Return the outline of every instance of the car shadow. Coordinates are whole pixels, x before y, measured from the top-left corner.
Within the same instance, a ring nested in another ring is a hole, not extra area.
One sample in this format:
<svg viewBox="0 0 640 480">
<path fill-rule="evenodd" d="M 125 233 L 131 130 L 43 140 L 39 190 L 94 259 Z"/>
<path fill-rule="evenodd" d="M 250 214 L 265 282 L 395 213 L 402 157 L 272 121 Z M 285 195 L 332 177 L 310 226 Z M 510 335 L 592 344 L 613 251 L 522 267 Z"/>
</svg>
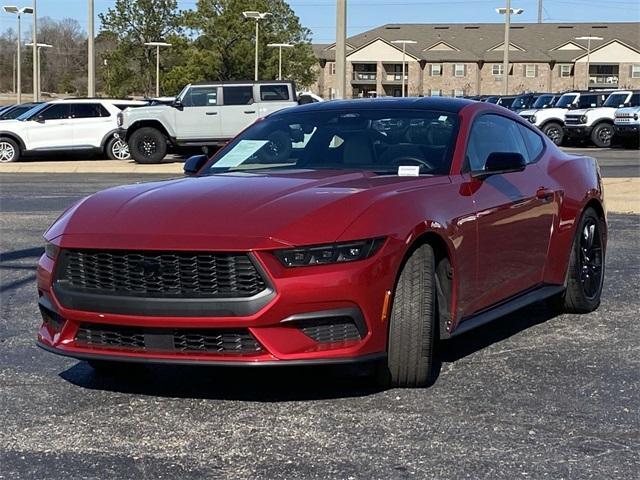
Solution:
<svg viewBox="0 0 640 480">
<path fill-rule="evenodd" d="M 265 402 L 301 401 L 356 397 L 363 397 L 382 392 L 386 389 L 377 385 L 374 378 L 375 364 L 361 366 L 275 367 L 255 367 L 251 368 L 150 365 L 129 364 L 124 372 L 119 370 L 109 374 L 96 371 L 86 362 L 80 362 L 60 373 L 60 377 L 77 386 L 92 390 L 102 390 L 141 395 L 176 398 L 187 398 Z M 454 362 L 532 327 L 545 322 L 556 315 L 542 303 L 530 306 L 455 338 L 438 342 L 436 349 L 436 366 L 431 383 L 437 379 L 442 363 Z"/>
</svg>

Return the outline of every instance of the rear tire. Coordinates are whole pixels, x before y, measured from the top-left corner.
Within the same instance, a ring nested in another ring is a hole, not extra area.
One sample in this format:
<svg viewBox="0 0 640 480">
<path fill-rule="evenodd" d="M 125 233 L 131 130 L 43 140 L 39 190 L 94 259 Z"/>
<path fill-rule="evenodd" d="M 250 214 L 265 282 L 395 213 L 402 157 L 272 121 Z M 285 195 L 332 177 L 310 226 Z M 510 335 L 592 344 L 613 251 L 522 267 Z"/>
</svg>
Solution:
<svg viewBox="0 0 640 480">
<path fill-rule="evenodd" d="M 21 154 L 19 145 L 15 141 L 10 138 L 0 138 L 0 163 L 6 163 L 15 162 L 19 161 Z"/>
<path fill-rule="evenodd" d="M 106 155 L 108 159 L 113 160 L 118 160 L 123 161 L 130 160 L 131 157 L 127 143 L 122 139 L 118 137 L 112 137 L 107 143 L 105 150 Z"/>
<path fill-rule="evenodd" d="M 591 133 L 591 140 L 594 145 L 600 148 L 606 148 L 611 146 L 613 135 L 613 126 L 607 123 L 600 123 L 594 127 Z"/>
<path fill-rule="evenodd" d="M 433 377 L 434 363 L 433 359 L 436 322 L 435 258 L 432 247 L 426 244 L 417 248 L 405 263 L 397 283 L 390 319 L 388 342 L 388 356 L 387 363 L 382 370 L 380 380 L 394 387 L 417 387 L 429 385 Z"/>
<path fill-rule="evenodd" d="M 562 295 L 550 299 L 550 305 L 560 312 L 573 313 L 588 313 L 597 309 L 600 304 L 605 269 L 604 230 L 604 222 L 592 208 L 587 208 L 581 217 L 572 247 L 567 276 L 567 288 Z"/>
<path fill-rule="evenodd" d="M 542 132 L 556 145 L 560 146 L 564 139 L 564 133 L 562 125 L 556 122 L 549 122 L 542 128 Z"/>
<path fill-rule="evenodd" d="M 144 127 L 135 131 L 131 136 L 128 143 L 130 152 L 135 161 L 142 164 L 153 164 L 160 163 L 165 156 L 167 151 L 167 139 L 164 134 L 155 128 L 151 127 Z"/>
</svg>

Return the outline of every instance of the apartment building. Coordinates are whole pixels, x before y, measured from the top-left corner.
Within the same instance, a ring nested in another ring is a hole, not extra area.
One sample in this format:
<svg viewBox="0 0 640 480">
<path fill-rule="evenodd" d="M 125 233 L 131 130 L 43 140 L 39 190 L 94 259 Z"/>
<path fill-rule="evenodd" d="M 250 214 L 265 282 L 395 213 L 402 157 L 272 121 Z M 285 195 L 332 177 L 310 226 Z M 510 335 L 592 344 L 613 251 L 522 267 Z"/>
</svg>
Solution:
<svg viewBox="0 0 640 480">
<path fill-rule="evenodd" d="M 406 44 L 406 74 L 407 94 L 411 96 L 458 96 L 502 93 L 504 77 L 502 60 L 504 53 L 504 24 L 390 24 L 373 29 L 347 39 L 347 82 L 346 97 L 400 96 L 402 92 L 402 45 L 393 42 L 397 40 L 414 40 L 416 44 Z M 595 89 L 640 88 L 640 22 L 626 23 L 533 24 L 517 23 L 511 25 L 509 52 L 510 61 L 508 87 L 511 94 L 533 91 L 560 92 L 573 89 Z M 327 100 L 336 96 L 335 44 L 315 44 L 313 49 L 318 59 L 318 79 L 312 89 Z M 589 51 L 587 41 L 577 39 L 586 36 L 599 37 L 603 40 L 592 40 Z"/>
</svg>

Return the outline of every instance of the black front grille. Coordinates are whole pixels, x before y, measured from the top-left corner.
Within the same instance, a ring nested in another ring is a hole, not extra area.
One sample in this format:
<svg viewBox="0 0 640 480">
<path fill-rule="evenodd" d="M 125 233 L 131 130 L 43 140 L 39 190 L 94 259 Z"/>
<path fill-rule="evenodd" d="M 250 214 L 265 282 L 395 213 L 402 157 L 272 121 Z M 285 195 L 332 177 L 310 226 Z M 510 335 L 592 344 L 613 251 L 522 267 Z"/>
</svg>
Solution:
<svg viewBox="0 0 640 480">
<path fill-rule="evenodd" d="M 579 120 L 581 120 L 580 116 L 565 115 L 565 124 L 570 125 L 577 125 L 583 123 Z"/>
<path fill-rule="evenodd" d="M 359 340 L 362 338 L 361 334 L 356 324 L 352 318 L 346 317 L 336 317 L 333 318 L 306 320 L 297 323 L 297 327 L 306 335 L 319 343 L 332 343 Z"/>
<path fill-rule="evenodd" d="M 188 252 L 148 252 L 77 250 L 63 250 L 56 280 L 63 290 L 106 295 L 172 298 L 238 298 L 254 296 L 267 288 L 265 280 L 247 254 Z"/>
<path fill-rule="evenodd" d="M 179 353 L 235 354 L 244 355 L 261 353 L 262 347 L 247 329 L 173 329 L 131 327 L 112 325 L 90 324 L 82 324 L 78 330 L 75 341 L 78 346 L 97 348 L 104 348 L 129 351 Z"/>
</svg>

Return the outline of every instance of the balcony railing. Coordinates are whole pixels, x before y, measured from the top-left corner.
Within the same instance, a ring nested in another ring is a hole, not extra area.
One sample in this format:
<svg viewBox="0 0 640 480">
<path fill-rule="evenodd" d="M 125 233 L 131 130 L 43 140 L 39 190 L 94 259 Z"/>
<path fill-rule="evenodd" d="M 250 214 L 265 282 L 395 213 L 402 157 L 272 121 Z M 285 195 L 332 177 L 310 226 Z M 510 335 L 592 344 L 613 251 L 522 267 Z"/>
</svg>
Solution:
<svg viewBox="0 0 640 480">
<path fill-rule="evenodd" d="M 595 75 L 591 74 L 589 78 L 589 85 L 600 85 L 617 86 L 619 79 L 618 75 L 609 74 L 601 75 Z"/>
<path fill-rule="evenodd" d="M 355 81 L 368 82 L 375 82 L 377 77 L 376 72 L 363 72 L 355 71 L 354 70 L 352 79 Z"/>
</svg>

